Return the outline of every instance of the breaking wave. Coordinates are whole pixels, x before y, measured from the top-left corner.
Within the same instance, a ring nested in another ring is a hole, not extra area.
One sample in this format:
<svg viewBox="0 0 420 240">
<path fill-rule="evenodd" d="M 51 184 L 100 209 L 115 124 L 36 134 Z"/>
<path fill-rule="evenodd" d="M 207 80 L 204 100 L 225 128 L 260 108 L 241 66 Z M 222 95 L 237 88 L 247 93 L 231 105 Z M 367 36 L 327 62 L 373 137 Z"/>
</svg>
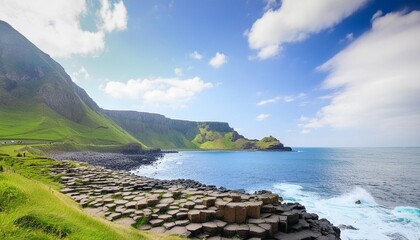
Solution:
<svg viewBox="0 0 420 240">
<path fill-rule="evenodd" d="M 285 201 L 293 202 L 296 201 L 306 206 L 309 212 L 317 213 L 322 218 L 326 218 L 337 226 L 341 224 L 351 225 L 359 230 L 342 230 L 341 239 L 369 239 L 416 240 L 420 240 L 420 209 L 406 206 L 400 206 L 393 209 L 389 209 L 377 204 L 373 196 L 367 191 L 360 187 L 354 187 L 351 191 L 337 196 L 325 197 L 310 191 L 306 191 L 301 185 L 282 183 L 273 184 L 273 191 L 281 195 Z M 356 200 L 360 200 L 361 204 L 355 204 Z"/>
</svg>

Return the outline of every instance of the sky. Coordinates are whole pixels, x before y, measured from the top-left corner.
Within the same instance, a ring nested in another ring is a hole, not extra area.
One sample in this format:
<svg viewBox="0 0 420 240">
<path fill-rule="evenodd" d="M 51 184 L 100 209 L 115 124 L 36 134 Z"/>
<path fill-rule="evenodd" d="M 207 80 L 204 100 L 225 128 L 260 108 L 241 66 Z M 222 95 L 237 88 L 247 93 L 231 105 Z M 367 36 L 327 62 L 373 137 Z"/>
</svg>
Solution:
<svg viewBox="0 0 420 240">
<path fill-rule="evenodd" d="M 291 147 L 359 147 L 420 146 L 420 1 L 352 0 L 341 1 L 331 0 L 245 0 L 241 1 L 209 0 L 198 1 L 194 0 L 114 0 L 0 0 L 0 19 L 7 22 L 64 67 L 75 83 L 82 87 L 103 109 L 132 110 L 159 113 L 174 119 L 227 122 L 241 134 L 252 139 L 272 135 Z"/>
</svg>

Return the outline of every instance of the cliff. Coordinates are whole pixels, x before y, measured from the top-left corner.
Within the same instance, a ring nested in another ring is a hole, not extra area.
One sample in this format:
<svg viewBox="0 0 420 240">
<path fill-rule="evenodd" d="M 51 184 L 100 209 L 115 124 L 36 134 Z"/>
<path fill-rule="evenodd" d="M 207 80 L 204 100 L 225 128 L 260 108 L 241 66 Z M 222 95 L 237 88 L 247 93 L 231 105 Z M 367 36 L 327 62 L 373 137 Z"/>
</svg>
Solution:
<svg viewBox="0 0 420 240">
<path fill-rule="evenodd" d="M 290 148 L 285 148 L 281 142 L 273 137 L 267 137 L 260 140 L 251 140 L 246 138 L 230 127 L 228 123 L 222 122 L 199 122 L 171 119 L 159 114 L 148 113 L 144 112 L 128 111 L 103 110 L 106 115 L 121 126 L 125 130 L 142 142 L 151 147 L 166 149 L 213 149 L 232 150 L 237 149 L 260 150 L 269 150 L 290 151 Z"/>
</svg>

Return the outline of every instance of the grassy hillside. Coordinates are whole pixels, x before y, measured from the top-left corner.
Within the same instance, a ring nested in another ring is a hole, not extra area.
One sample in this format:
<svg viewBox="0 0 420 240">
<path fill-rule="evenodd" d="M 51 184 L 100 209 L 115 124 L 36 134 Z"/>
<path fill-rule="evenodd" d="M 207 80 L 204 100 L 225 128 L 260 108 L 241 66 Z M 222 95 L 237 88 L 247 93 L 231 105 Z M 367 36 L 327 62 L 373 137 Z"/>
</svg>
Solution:
<svg viewBox="0 0 420 240">
<path fill-rule="evenodd" d="M 226 123 L 220 122 L 197 122 L 171 119 L 159 114 L 130 111 L 117 111 L 105 110 L 104 112 L 114 121 L 120 125 L 125 130 L 142 142 L 151 147 L 166 149 L 241 149 L 242 145 L 235 142 L 239 139 L 243 139 L 243 141 L 249 141 L 240 135 Z"/>
<path fill-rule="evenodd" d="M 46 141 L 68 141 L 80 144 L 116 144 L 139 143 L 139 141 L 106 117 L 96 103 L 89 97 L 85 91 L 76 85 L 62 67 L 48 55 L 44 53 L 7 23 L 0 21 L 0 139 L 9 140 L 34 139 Z"/>
<path fill-rule="evenodd" d="M 57 191 L 59 187 L 57 183 L 48 175 L 49 167 L 59 163 L 50 159 L 33 156 L 22 158 L 10 157 L 0 153 L 0 239 L 20 240 L 33 239 L 97 239 L 101 240 L 126 239 L 181 239 L 177 237 L 153 234 L 139 231 L 133 228 L 120 225 L 107 221 L 99 217 L 91 215 L 83 211 L 73 200 Z M 11 152 L 11 147 L 0 147 L 0 152 Z"/>
<path fill-rule="evenodd" d="M 250 140 L 240 135 L 226 123 L 220 122 L 196 122 L 170 119 L 158 114 L 142 113 L 131 111 L 109 111 L 101 109 L 88 95 L 85 91 L 76 85 L 62 67 L 48 55 L 44 53 L 8 24 L 0 20 L 0 140 L 31 141 L 37 141 L 46 143 L 57 142 L 62 144 L 38 146 L 38 150 L 68 150 L 91 149 L 99 145 L 110 146 L 137 143 L 144 149 L 148 147 L 167 149 L 265 149 L 266 145 L 270 149 L 274 149 L 276 144 L 271 145 L 264 142 L 258 145 L 256 140 Z"/>
<path fill-rule="evenodd" d="M 123 111 L 103 110 L 107 116 L 140 141 L 151 147 L 166 149 L 193 149 L 216 150 L 235 150 L 240 149 L 269 150 L 281 150 L 283 144 L 278 140 L 273 137 L 266 137 L 259 141 L 247 139 L 230 127 L 228 123 L 220 122 L 197 122 L 171 119 L 159 114 L 155 114 L 142 112 L 128 111 Z"/>
<path fill-rule="evenodd" d="M 192 141 L 198 148 L 203 149 L 238 149 L 238 148 L 237 144 L 233 141 L 232 140 L 233 133 L 231 132 L 220 132 L 212 130 L 210 130 L 206 128 L 199 128 L 200 133 L 196 135 L 196 136 Z"/>
<path fill-rule="evenodd" d="M 70 120 L 58 114 L 43 104 L 36 104 L 28 105 L 21 104 L 10 107 L 0 107 L 0 139 L 17 140 L 21 139 L 30 140 L 59 141 L 70 141 L 82 144 L 124 144 L 132 142 L 137 142 L 139 141 L 123 130 L 117 125 L 95 112 L 86 107 L 86 115 L 82 121 L 78 123 Z"/>
</svg>

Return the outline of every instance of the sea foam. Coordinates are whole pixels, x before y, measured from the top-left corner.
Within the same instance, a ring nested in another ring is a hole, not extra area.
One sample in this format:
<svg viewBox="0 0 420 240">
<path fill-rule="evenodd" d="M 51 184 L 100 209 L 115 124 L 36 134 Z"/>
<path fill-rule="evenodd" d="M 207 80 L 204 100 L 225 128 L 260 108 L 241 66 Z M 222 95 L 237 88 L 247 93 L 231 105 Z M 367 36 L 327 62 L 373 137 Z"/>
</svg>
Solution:
<svg viewBox="0 0 420 240">
<path fill-rule="evenodd" d="M 377 204 L 373 196 L 363 188 L 357 187 L 346 193 L 337 196 L 325 197 L 312 191 L 307 191 L 299 185 L 283 183 L 273 184 L 273 191 L 280 194 L 286 201 L 292 202 L 296 201 L 306 206 L 308 212 L 317 213 L 322 218 L 326 218 L 337 226 L 341 224 L 351 225 L 359 230 L 342 230 L 341 239 L 383 239 L 404 240 L 402 239 L 416 240 L 420 240 L 420 209 L 411 207 L 400 206 L 393 209 L 389 209 Z M 355 204 L 356 200 L 361 200 L 361 204 Z"/>
</svg>

